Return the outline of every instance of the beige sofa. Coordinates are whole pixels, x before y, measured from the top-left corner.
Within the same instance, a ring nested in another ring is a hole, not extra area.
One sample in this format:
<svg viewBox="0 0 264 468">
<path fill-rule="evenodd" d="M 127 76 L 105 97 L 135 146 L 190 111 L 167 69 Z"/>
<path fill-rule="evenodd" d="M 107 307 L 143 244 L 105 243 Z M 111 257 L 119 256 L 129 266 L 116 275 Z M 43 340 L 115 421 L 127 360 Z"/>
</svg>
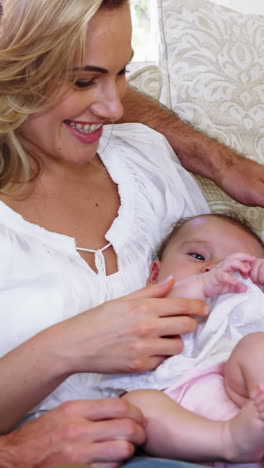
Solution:
<svg viewBox="0 0 264 468">
<path fill-rule="evenodd" d="M 264 15 L 243 14 L 207 0 L 158 0 L 160 45 L 158 66 L 150 65 L 135 71 L 130 75 L 130 81 L 134 86 L 158 99 L 176 112 L 184 119 L 211 136 L 235 149 L 246 157 L 264 163 Z M 264 208 L 245 207 L 232 200 L 210 181 L 195 175 L 213 211 L 223 212 L 235 210 L 239 216 L 245 218 L 264 239 Z"/>
</svg>

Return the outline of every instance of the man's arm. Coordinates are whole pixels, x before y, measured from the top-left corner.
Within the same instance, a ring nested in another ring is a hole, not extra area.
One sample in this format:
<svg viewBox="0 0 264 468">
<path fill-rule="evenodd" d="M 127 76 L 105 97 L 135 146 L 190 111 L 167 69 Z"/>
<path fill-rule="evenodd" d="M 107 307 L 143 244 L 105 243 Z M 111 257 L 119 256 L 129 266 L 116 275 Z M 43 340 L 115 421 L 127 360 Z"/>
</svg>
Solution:
<svg viewBox="0 0 264 468">
<path fill-rule="evenodd" d="M 232 150 L 210 138 L 181 120 L 175 113 L 160 105 L 157 101 L 144 95 L 131 87 L 129 87 L 123 102 L 125 111 L 122 122 L 139 122 L 145 124 L 163 134 L 167 138 L 184 167 L 188 170 L 211 179 L 228 194 L 236 200 L 244 204 L 254 206 L 264 206 L 264 166 L 255 162 L 245 158 Z"/>
</svg>

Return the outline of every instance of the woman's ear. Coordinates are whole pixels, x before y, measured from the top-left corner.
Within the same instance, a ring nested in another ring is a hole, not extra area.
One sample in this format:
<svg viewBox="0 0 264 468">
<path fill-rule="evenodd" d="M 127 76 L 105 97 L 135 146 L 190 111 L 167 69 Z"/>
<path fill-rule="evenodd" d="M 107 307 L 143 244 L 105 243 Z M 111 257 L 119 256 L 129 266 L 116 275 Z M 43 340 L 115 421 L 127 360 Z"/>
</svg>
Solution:
<svg viewBox="0 0 264 468">
<path fill-rule="evenodd" d="M 158 282 L 158 278 L 160 270 L 160 266 L 161 262 L 158 260 L 154 260 L 156 261 L 153 261 L 150 267 L 150 271 L 147 283 L 149 284 L 153 284 Z"/>
</svg>

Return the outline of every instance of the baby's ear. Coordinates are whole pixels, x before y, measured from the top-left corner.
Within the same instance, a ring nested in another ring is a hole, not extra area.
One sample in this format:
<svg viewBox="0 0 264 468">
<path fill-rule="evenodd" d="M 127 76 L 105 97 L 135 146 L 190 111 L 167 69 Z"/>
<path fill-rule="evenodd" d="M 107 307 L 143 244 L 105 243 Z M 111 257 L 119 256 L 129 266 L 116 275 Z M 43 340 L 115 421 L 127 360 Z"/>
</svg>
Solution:
<svg viewBox="0 0 264 468">
<path fill-rule="evenodd" d="M 154 260 L 156 261 L 153 261 L 150 267 L 150 271 L 149 276 L 147 282 L 149 284 L 153 284 L 158 282 L 158 279 L 160 270 L 160 266 L 161 262 L 158 260 Z"/>
</svg>

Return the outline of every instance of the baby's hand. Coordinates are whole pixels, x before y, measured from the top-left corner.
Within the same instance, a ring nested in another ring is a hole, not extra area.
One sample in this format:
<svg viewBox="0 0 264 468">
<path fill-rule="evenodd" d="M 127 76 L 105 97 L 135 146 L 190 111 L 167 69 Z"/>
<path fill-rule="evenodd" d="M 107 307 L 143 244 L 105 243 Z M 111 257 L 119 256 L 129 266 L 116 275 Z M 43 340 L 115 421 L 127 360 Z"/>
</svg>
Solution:
<svg viewBox="0 0 264 468">
<path fill-rule="evenodd" d="M 227 257 L 223 261 L 212 267 L 210 271 L 194 275 L 183 280 L 176 282 L 173 288 L 168 295 L 168 297 L 183 297 L 204 300 L 208 297 L 212 297 L 218 295 L 232 292 L 237 293 L 241 293 L 247 291 L 247 286 L 239 281 L 234 275 L 234 273 L 239 272 L 243 278 L 249 278 L 252 267 L 256 260 L 256 258 L 247 254 L 241 253 L 237 253 Z M 263 263 L 262 271 L 263 286 L 264 288 L 264 260 Z"/>
<path fill-rule="evenodd" d="M 240 273 L 243 278 L 247 278 L 250 276 L 252 268 L 256 260 L 254 256 L 242 253 L 237 253 L 229 256 L 224 260 L 215 266 L 208 272 L 202 274 L 201 278 L 203 282 L 203 290 L 206 298 L 221 294 L 233 292 L 234 293 L 241 293 L 247 291 L 247 286 L 239 281 L 233 274 L 237 272 Z M 263 277 L 263 285 L 264 283 L 264 262 L 262 271 Z"/>
</svg>

